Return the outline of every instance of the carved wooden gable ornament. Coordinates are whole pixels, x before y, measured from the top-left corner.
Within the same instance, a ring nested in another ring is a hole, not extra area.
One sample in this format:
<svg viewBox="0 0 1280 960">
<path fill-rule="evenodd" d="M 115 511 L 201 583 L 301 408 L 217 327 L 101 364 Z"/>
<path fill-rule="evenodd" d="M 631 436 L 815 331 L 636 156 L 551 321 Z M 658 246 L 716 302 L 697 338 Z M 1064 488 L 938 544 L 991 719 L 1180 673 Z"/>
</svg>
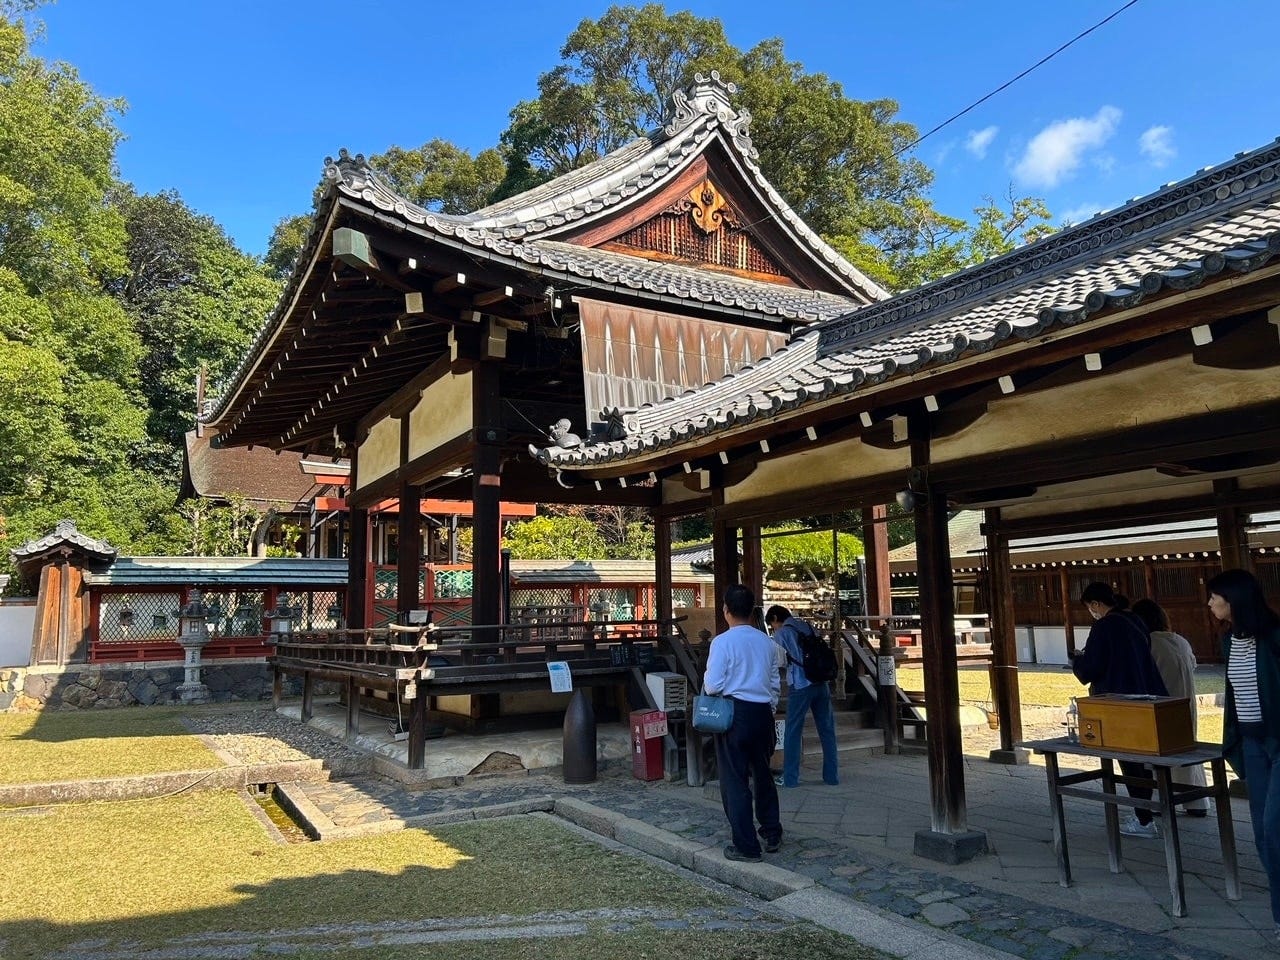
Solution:
<svg viewBox="0 0 1280 960">
<path fill-rule="evenodd" d="M 721 228 L 728 208 L 728 203 L 710 179 L 706 179 L 688 194 L 691 203 L 690 210 L 694 224 L 707 233 L 713 233 Z"/>
</svg>

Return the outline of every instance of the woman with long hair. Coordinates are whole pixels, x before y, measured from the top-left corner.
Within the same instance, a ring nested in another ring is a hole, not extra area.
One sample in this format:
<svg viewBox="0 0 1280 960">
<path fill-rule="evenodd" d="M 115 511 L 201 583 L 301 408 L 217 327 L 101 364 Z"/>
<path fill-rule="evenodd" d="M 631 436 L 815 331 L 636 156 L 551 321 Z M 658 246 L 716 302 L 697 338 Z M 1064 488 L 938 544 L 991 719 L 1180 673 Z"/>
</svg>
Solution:
<svg viewBox="0 0 1280 960">
<path fill-rule="evenodd" d="M 1084 648 L 1072 657 L 1071 667 L 1078 680 L 1089 685 L 1090 695 L 1127 694 L 1166 696 L 1167 691 L 1151 653 L 1150 637 L 1145 624 L 1128 609 L 1128 599 L 1115 593 L 1108 584 L 1093 581 L 1082 590 L 1080 599 L 1094 620 Z M 1134 813 L 1122 819 L 1120 829 L 1125 835 L 1143 838 L 1157 838 L 1160 834 L 1152 811 L 1135 807 Z M 1132 780 L 1153 783 L 1145 765 L 1132 761 L 1119 761 L 1122 774 Z M 1155 788 L 1131 782 L 1126 784 L 1127 791 L 1133 799 L 1150 800 Z"/>
<path fill-rule="evenodd" d="M 1208 608 L 1215 618 L 1230 626 L 1223 636 L 1222 651 L 1227 667 L 1226 701 L 1223 736 L 1224 756 L 1246 783 L 1255 843 L 1269 882 L 1271 906 L 1276 935 L 1280 940 L 1280 616 L 1270 607 L 1257 579 L 1247 571 L 1231 568 L 1208 581 Z"/>
<path fill-rule="evenodd" d="M 1153 658 L 1170 696 L 1189 699 L 1192 732 L 1198 731 L 1198 711 L 1195 677 L 1197 659 L 1189 641 L 1181 635 L 1171 630 L 1168 615 L 1153 599 L 1140 599 L 1133 604 L 1132 611 L 1148 628 Z M 1172 772 L 1173 782 L 1189 786 L 1206 787 L 1205 771 L 1202 765 L 1175 768 Z M 1202 817 L 1207 815 L 1209 804 L 1208 798 L 1201 798 L 1184 804 L 1184 810 L 1189 816 Z"/>
</svg>

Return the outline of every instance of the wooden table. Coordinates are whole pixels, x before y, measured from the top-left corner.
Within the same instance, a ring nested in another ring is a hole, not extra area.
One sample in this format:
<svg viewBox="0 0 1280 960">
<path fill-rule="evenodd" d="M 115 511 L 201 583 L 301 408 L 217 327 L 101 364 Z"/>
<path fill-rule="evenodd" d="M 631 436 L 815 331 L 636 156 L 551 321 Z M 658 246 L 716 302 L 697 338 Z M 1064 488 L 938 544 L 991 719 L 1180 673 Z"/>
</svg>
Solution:
<svg viewBox="0 0 1280 960">
<path fill-rule="evenodd" d="M 1072 797 L 1104 803 L 1110 872 L 1122 871 L 1118 805 L 1159 813 L 1174 917 L 1186 916 L 1186 901 L 1175 807 L 1190 800 L 1208 797 L 1214 798 L 1228 900 L 1239 900 L 1241 896 L 1234 836 L 1223 755 L 1220 745 L 1199 743 L 1194 750 L 1166 756 L 1151 756 L 1090 747 L 1063 737 L 1018 744 L 1045 756 L 1048 782 L 1054 846 L 1058 861 L 1060 884 L 1070 886 L 1071 878 L 1063 797 Z M 1204 787 L 1173 783 L 1173 769 L 1206 763 L 1211 765 L 1212 783 Z M 1059 754 L 1094 758 L 1100 761 L 1097 769 L 1061 775 L 1058 762 Z M 1149 766 L 1155 775 L 1152 781 L 1115 775 L 1115 761 L 1131 761 Z M 1116 784 L 1154 785 L 1154 797 L 1142 801 L 1116 792 Z M 1084 789 L 1076 785 L 1101 780 L 1101 790 Z"/>
</svg>

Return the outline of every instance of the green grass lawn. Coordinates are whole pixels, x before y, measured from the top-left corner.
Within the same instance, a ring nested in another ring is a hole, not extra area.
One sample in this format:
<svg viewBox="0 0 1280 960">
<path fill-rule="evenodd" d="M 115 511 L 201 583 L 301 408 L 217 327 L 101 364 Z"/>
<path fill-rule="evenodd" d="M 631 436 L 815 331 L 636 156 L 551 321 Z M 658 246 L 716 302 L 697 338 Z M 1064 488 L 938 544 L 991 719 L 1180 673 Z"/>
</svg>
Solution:
<svg viewBox="0 0 1280 960">
<path fill-rule="evenodd" d="M 309 956 L 307 942 L 315 943 L 314 956 L 489 958 L 524 956 L 577 959 L 681 955 L 682 960 L 800 955 L 824 958 L 879 956 L 829 932 L 804 924 L 771 936 L 762 931 L 662 931 L 648 922 L 621 933 L 602 921 L 589 935 L 536 941 L 488 940 L 427 946 L 379 946 L 335 952 L 317 949 L 327 935 L 311 928 L 321 925 L 470 917 L 523 916 L 550 911 L 650 906 L 682 910 L 731 906 L 727 898 L 632 857 L 605 849 L 541 816 L 478 821 L 428 831 L 409 830 L 357 840 L 281 845 L 274 843 L 234 793 L 212 792 L 138 802 L 63 806 L 33 811 L 0 811 L 0 844 L 8 861 L 23 868 L 0 872 L 0 954 L 8 958 L 47 958 L 72 952 L 74 945 L 94 941 L 94 954 L 137 953 L 187 935 L 246 936 L 252 941 L 288 930 L 288 956 Z M 798 930 L 805 942 L 803 955 L 792 952 Z"/>
<path fill-rule="evenodd" d="M 194 769 L 211 769 L 222 765 L 218 758 L 180 723 L 185 708 L 146 707 L 84 712 L 48 711 L 0 714 L 0 785 L 123 776 Z"/>
</svg>

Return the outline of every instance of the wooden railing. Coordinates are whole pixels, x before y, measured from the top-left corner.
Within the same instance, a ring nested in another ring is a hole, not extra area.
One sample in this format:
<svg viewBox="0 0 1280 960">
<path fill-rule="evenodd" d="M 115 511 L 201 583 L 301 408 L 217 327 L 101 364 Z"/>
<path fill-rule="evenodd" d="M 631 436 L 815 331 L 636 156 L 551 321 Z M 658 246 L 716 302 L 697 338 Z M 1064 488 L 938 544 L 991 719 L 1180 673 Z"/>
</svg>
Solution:
<svg viewBox="0 0 1280 960">
<path fill-rule="evenodd" d="M 430 696 L 511 692 L 548 688 L 548 663 L 567 661 L 575 686 L 615 684 L 639 672 L 640 644 L 652 644 L 656 652 L 669 649 L 682 638 L 675 621 L 643 620 L 617 624 L 606 622 L 523 623 L 440 628 L 391 626 L 373 629 L 297 633 L 277 636 L 270 660 L 273 669 L 275 698 L 278 706 L 284 674 L 300 674 L 303 678 L 302 719 L 310 719 L 314 680 L 331 680 L 345 685 L 348 706 L 347 727 L 349 735 L 357 729 L 360 688 L 383 690 L 410 703 L 409 766 L 420 769 L 424 763 L 427 701 Z"/>
</svg>

